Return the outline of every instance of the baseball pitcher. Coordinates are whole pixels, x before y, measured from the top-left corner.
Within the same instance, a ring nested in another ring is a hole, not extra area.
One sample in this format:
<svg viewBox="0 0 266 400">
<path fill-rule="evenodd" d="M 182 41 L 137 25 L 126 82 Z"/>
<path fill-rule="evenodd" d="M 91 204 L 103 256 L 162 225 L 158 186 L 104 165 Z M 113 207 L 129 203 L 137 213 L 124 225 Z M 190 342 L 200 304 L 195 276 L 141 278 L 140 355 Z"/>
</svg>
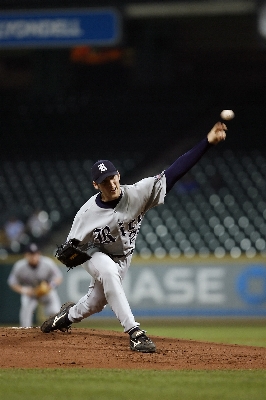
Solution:
<svg viewBox="0 0 266 400">
<path fill-rule="evenodd" d="M 178 180 L 193 167 L 209 148 L 221 141 L 225 140 L 227 128 L 225 124 L 217 122 L 205 138 L 189 151 L 180 157 L 168 168 L 156 176 L 145 178 L 132 185 L 120 185 L 120 174 L 112 163 L 108 160 L 99 160 L 93 165 L 91 170 L 93 187 L 99 192 L 87 201 L 76 214 L 72 226 L 65 243 L 58 248 L 56 257 L 70 268 L 80 265 L 93 277 L 88 292 L 75 304 L 70 302 L 62 305 L 60 312 L 46 320 L 41 327 L 42 332 L 47 333 L 58 329 L 64 331 L 68 330 L 72 324 L 101 311 L 108 303 L 120 322 L 125 332 L 129 334 L 130 350 L 144 352 L 156 352 L 156 347 L 150 338 L 146 336 L 146 332 L 140 328 L 140 324 L 136 322 L 122 286 L 123 279 L 130 265 L 135 246 L 135 242 L 143 219 L 147 211 L 160 204 L 164 203 L 164 198 Z"/>
</svg>

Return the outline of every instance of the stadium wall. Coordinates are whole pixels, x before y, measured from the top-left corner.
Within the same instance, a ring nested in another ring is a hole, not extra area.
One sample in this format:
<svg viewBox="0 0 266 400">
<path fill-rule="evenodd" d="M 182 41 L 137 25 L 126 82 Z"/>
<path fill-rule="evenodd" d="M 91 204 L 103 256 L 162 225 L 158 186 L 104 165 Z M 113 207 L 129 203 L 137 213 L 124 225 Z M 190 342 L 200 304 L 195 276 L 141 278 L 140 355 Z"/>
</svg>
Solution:
<svg viewBox="0 0 266 400">
<path fill-rule="evenodd" d="M 261 318 L 266 317 L 266 274 L 265 259 L 259 257 L 254 259 L 241 258 L 237 260 L 229 259 L 218 260 L 212 259 L 203 260 L 196 258 L 192 260 L 185 259 L 161 261 L 156 259 L 145 261 L 135 258 L 124 282 L 124 287 L 134 314 L 138 317 L 153 317 L 218 318 Z M 62 267 L 64 278 L 63 282 L 59 289 L 59 293 L 62 303 L 69 301 L 77 302 L 87 291 L 90 280 L 90 276 L 80 266 L 68 272 L 66 268 Z M 0 324 L 18 323 L 19 301 L 19 296 L 11 291 L 7 285 L 6 281 L 12 265 L 6 264 L 1 266 L 2 279 L 0 284 L 1 290 L 1 303 Z M 112 317 L 113 313 L 108 306 L 100 313 L 98 317 Z"/>
</svg>

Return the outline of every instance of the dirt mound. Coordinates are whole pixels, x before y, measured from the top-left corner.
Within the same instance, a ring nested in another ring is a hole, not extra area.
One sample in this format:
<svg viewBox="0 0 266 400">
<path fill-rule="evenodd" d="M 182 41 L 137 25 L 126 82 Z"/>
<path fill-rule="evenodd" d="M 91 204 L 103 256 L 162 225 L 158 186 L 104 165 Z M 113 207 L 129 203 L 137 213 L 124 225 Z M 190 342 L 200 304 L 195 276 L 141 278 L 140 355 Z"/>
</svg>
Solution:
<svg viewBox="0 0 266 400">
<path fill-rule="evenodd" d="M 0 328 L 1 347 L 0 368 L 106 368 L 176 370 L 202 370 L 243 369 L 266 369 L 266 348 L 193 341 L 151 336 L 157 347 L 156 353 L 149 354 L 134 352 L 129 349 L 129 342 L 128 335 L 119 332 L 90 329 L 80 329 L 72 328 L 71 333 L 56 332 L 45 334 L 38 328 Z"/>
</svg>

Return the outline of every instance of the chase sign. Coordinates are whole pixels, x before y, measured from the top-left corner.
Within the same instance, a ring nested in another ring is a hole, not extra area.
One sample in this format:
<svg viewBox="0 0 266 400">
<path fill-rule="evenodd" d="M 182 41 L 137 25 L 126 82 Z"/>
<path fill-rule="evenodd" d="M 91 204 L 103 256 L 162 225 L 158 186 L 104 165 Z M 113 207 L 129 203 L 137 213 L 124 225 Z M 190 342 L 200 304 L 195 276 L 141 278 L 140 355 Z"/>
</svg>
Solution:
<svg viewBox="0 0 266 400">
<path fill-rule="evenodd" d="M 135 316 L 206 317 L 244 317 L 261 318 L 266 316 L 266 271 L 265 260 L 253 262 L 249 259 L 221 261 L 204 261 L 198 259 L 194 261 L 164 262 L 157 261 L 141 263 L 141 260 L 135 264 L 134 259 L 123 282 L 124 288 L 131 307 Z M 87 291 L 90 281 L 90 275 L 82 268 L 76 268 L 68 273 L 64 271 L 64 283 L 58 288 L 62 302 L 71 301 L 77 302 Z M 98 316 L 109 316 L 113 313 L 107 308 Z"/>
</svg>

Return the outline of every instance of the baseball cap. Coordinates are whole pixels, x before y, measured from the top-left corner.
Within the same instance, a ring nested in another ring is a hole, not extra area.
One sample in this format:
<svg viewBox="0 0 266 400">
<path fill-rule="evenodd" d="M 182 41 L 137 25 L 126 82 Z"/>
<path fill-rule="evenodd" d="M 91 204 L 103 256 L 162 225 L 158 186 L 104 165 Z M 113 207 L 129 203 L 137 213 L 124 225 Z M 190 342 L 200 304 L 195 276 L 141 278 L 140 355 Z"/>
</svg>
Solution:
<svg viewBox="0 0 266 400">
<path fill-rule="evenodd" d="M 97 184 L 102 182 L 106 177 L 119 174 L 118 173 L 118 172 L 114 165 L 108 160 L 99 160 L 92 166 L 91 171 L 92 181 L 96 182 Z"/>
<path fill-rule="evenodd" d="M 39 252 L 39 248 L 38 247 L 35 243 L 33 243 L 29 244 L 25 249 L 26 254 L 27 253 L 31 253 L 33 254 Z"/>
</svg>

